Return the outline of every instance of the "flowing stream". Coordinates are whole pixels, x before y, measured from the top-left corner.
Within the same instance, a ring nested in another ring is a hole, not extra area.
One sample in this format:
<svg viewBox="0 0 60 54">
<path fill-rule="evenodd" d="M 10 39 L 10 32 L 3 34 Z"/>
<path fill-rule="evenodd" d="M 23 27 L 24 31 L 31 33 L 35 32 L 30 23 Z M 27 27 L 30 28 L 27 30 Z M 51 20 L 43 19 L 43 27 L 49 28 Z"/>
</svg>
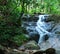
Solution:
<svg viewBox="0 0 60 54">
<path fill-rule="evenodd" d="M 46 35 L 51 36 L 51 33 L 48 31 L 50 30 L 52 26 L 51 22 L 46 22 L 47 18 L 48 20 L 49 15 L 39 15 L 39 21 L 38 19 L 36 29 L 40 36 L 39 39 L 38 44 L 39 44 L 44 41 L 45 34 Z"/>
<path fill-rule="evenodd" d="M 36 18 L 25 17 L 25 18 L 23 17 L 24 19 L 23 19 L 24 21 L 23 21 L 22 26 L 23 28 L 25 28 L 29 37 L 38 42 L 38 45 L 40 46 L 40 44 L 49 39 L 51 44 L 52 43 L 52 45 L 56 44 L 55 39 L 57 39 L 57 36 L 59 38 L 60 41 L 60 20 L 58 21 L 58 23 L 54 22 L 58 20 L 58 17 L 57 20 L 55 20 L 55 18 L 53 18 L 54 20 L 52 20 L 52 18 L 49 15 L 38 15 L 38 17 Z M 27 19 L 25 20 L 25 19 Z M 52 41 L 52 40 L 54 40 Z M 34 20 L 35 19 L 35 20 Z M 37 34 L 38 34 L 38 35 Z M 39 37 L 38 36 L 39 36 Z M 37 38 L 38 37 L 38 38 Z M 56 37 L 56 38 L 55 38 Z M 47 38 L 47 39 L 46 38 Z M 49 38 L 50 38 L 50 39 Z M 46 39 L 46 40 L 45 39 Z M 58 43 L 59 44 L 59 43 Z M 59 46 L 60 46 L 60 45 Z"/>
<path fill-rule="evenodd" d="M 59 32 L 58 30 L 60 30 L 60 29 L 58 29 L 56 28 L 60 27 L 60 25 L 57 24 L 56 26 L 56 23 L 52 20 L 50 19 L 49 21 L 49 15 L 39 15 L 39 19 L 36 24 L 37 24 L 36 29 L 40 36 L 39 39 L 38 44 L 39 46 L 41 42 L 42 44 L 43 40 L 44 42 L 47 35 L 50 39 L 50 37 L 55 37 L 59 35 L 55 33 L 58 31 Z M 52 44 L 52 41 L 51 42 Z"/>
</svg>

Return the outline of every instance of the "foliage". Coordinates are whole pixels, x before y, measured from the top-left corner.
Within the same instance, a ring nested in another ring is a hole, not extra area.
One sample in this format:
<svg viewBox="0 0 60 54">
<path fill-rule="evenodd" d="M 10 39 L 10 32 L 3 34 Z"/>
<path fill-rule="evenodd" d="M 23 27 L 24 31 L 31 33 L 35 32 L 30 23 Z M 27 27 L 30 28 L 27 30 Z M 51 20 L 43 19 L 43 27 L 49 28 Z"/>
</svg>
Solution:
<svg viewBox="0 0 60 54">
<path fill-rule="evenodd" d="M 8 20 L 1 18 L 0 19 L 0 41 L 3 42 L 8 39 L 10 39 L 10 38 L 15 36 L 16 35 L 20 35 L 22 32 L 21 28 L 17 25 L 11 22 L 8 22 Z"/>
<path fill-rule="evenodd" d="M 18 1 L 20 0 L 0 0 L 0 43 L 6 42 L 7 40 L 12 38 L 13 37 L 17 35 L 21 35 L 22 32 L 21 27 L 21 21 L 20 18 L 21 20 L 20 15 L 20 10 L 19 6 L 20 8 L 20 3 Z"/>
<path fill-rule="evenodd" d="M 18 46 L 20 46 L 28 41 L 28 38 L 23 34 L 19 35 L 18 35 L 12 38 L 12 40 L 16 43 L 17 43 Z"/>
<path fill-rule="evenodd" d="M 46 0 L 20 0 L 21 2 L 20 6 L 21 5 L 23 7 L 21 8 L 25 10 L 24 11 L 26 14 L 26 10 L 27 8 L 27 13 L 31 13 L 29 14 L 36 13 L 40 13 L 38 12 L 42 13 L 53 14 L 60 14 L 60 9 L 59 11 L 60 7 L 60 1 L 56 0 L 48 0 L 50 1 Z M 21 4 L 23 3 L 25 4 L 22 5 Z"/>
<path fill-rule="evenodd" d="M 60 14 L 60 0 L 50 0 L 48 1 L 48 0 L 0 0 L 0 42 L 4 42 L 7 41 L 8 39 L 12 39 L 13 37 L 15 38 L 12 40 L 17 41 L 18 44 L 22 44 L 23 41 L 24 40 L 26 39 L 24 36 L 24 35 L 21 35 L 22 34 L 22 29 L 21 29 L 21 17 L 23 13 L 29 13 L 29 14 L 33 14 L 33 13 Z M 17 38 L 17 39 L 16 39 Z M 22 39 L 23 39 L 23 40 Z M 22 41 L 21 41 L 22 40 Z"/>
</svg>

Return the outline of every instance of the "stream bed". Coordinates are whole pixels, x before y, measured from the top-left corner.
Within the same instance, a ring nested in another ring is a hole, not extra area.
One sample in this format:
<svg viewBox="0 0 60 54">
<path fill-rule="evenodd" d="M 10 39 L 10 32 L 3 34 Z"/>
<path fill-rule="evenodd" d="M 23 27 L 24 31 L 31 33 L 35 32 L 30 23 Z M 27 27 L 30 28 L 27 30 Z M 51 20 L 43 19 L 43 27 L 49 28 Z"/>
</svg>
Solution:
<svg viewBox="0 0 60 54">
<path fill-rule="evenodd" d="M 30 15 L 26 16 L 23 16 L 22 19 L 22 27 L 25 28 L 25 29 L 27 33 L 25 34 L 29 36 L 29 38 L 30 38 L 34 40 L 35 40 L 42 50 L 44 50 L 48 48 L 52 48 L 50 47 L 57 49 L 57 50 L 60 49 L 60 18 L 58 17 L 53 16 L 55 17 L 53 17 L 49 15 L 45 14 L 46 15 L 35 15 L 34 17 L 28 16 Z"/>
</svg>

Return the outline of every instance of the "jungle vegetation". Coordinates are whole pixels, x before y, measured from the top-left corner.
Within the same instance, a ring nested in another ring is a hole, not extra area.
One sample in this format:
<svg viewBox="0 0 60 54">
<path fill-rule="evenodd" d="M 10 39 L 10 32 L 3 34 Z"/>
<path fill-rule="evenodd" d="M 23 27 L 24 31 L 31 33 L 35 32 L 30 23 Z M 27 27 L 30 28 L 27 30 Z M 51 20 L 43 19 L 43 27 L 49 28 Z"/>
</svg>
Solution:
<svg viewBox="0 0 60 54">
<path fill-rule="evenodd" d="M 19 46 L 23 43 L 25 43 L 23 42 L 28 40 L 28 38 L 26 38 L 22 31 L 21 26 L 21 18 L 23 14 L 31 14 L 31 15 L 35 13 L 39 13 L 52 14 L 56 14 L 60 15 L 60 0 L 0 0 L 0 44 L 4 45 L 8 45 L 11 43 L 8 43 L 9 41 L 13 43 L 13 42 L 17 44 Z M 4 44 L 7 43 L 9 44 Z"/>
</svg>

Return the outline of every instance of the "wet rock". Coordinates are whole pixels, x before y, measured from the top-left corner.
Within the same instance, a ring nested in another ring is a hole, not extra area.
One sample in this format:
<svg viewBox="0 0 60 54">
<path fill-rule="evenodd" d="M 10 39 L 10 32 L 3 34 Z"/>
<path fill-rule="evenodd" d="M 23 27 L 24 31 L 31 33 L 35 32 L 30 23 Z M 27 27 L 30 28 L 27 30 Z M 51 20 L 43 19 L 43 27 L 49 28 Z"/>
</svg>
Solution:
<svg viewBox="0 0 60 54">
<path fill-rule="evenodd" d="M 22 21 L 29 21 L 29 18 L 32 17 L 28 14 L 23 14 L 22 19 Z"/>
<path fill-rule="evenodd" d="M 44 41 L 48 40 L 49 38 L 49 37 L 46 33 L 44 37 L 43 36 Z"/>
<path fill-rule="evenodd" d="M 29 35 L 30 39 L 29 37 L 30 40 L 34 40 L 38 43 L 39 38 L 39 34 L 36 32 L 30 32 Z"/>
<path fill-rule="evenodd" d="M 36 27 L 36 23 L 38 19 L 38 15 L 32 15 L 26 14 L 28 15 L 23 14 L 22 19 L 22 23 L 23 33 L 29 35 L 30 39 L 32 40 L 32 39 L 36 41 L 37 43 L 38 41 L 39 36 L 40 35 L 36 34 L 37 33 L 35 27 Z"/>
<path fill-rule="evenodd" d="M 37 22 L 37 21 L 39 17 L 37 16 L 33 16 L 32 20 L 33 22 Z"/>
</svg>

